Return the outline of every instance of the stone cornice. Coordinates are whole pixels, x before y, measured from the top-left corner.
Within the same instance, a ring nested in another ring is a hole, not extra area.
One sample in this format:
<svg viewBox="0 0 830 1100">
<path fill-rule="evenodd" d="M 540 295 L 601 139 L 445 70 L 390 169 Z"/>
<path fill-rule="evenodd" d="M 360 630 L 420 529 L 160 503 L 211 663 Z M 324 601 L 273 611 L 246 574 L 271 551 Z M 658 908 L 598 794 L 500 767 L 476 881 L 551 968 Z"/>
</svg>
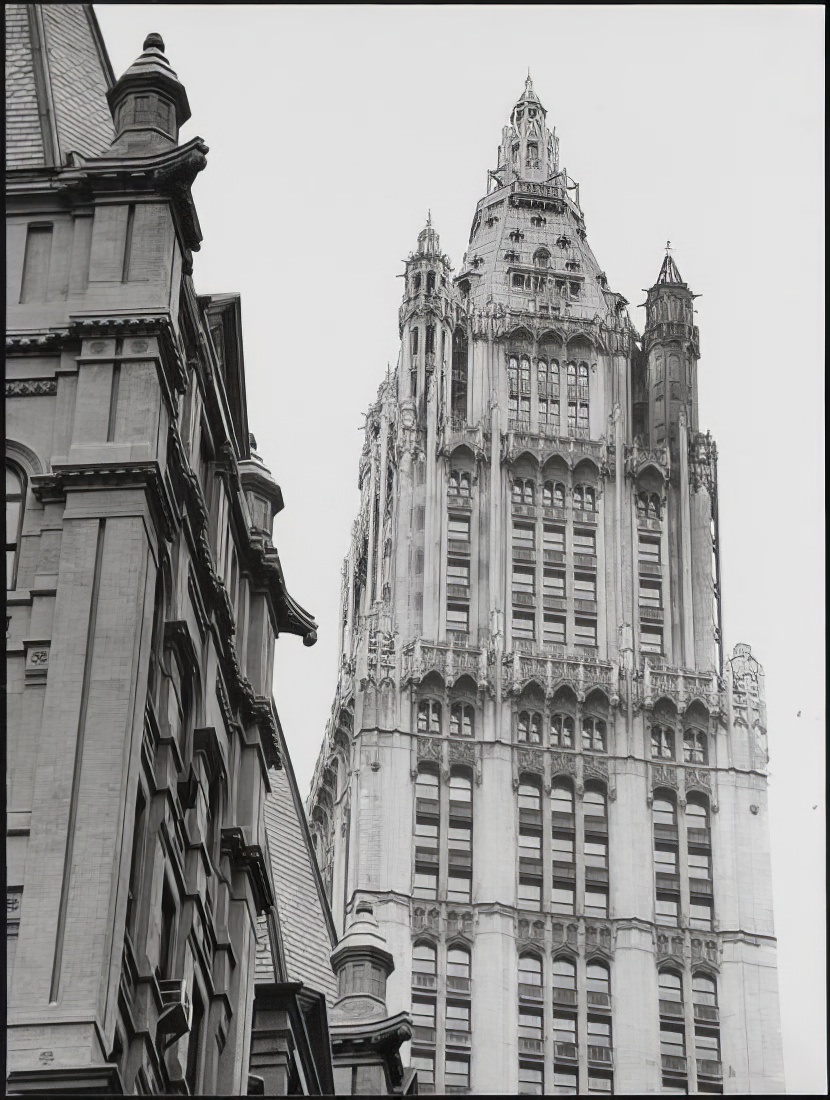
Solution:
<svg viewBox="0 0 830 1100">
<path fill-rule="evenodd" d="M 98 464 L 82 465 L 78 464 L 54 465 L 51 472 L 32 476 L 31 482 L 32 489 L 38 500 L 65 499 L 66 493 L 73 491 L 106 488 L 117 488 L 122 489 L 140 487 L 145 490 L 157 530 L 164 539 L 171 540 L 180 517 L 158 463 L 153 461 L 140 463 Z"/>
</svg>

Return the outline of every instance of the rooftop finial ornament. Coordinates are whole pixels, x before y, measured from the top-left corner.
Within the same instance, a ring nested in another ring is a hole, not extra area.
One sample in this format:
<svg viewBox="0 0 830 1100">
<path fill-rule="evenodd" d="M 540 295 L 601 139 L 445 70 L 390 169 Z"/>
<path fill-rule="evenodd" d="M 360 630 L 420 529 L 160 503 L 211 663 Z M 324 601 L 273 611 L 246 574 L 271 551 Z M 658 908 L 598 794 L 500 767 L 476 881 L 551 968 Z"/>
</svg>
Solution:
<svg viewBox="0 0 830 1100">
<path fill-rule="evenodd" d="M 164 54 L 165 48 L 165 44 L 160 34 L 156 32 L 151 32 L 146 37 L 143 44 L 143 51 L 154 47 Z"/>
<path fill-rule="evenodd" d="M 427 226 L 431 228 L 431 207 L 429 210 L 428 208 Z"/>
</svg>

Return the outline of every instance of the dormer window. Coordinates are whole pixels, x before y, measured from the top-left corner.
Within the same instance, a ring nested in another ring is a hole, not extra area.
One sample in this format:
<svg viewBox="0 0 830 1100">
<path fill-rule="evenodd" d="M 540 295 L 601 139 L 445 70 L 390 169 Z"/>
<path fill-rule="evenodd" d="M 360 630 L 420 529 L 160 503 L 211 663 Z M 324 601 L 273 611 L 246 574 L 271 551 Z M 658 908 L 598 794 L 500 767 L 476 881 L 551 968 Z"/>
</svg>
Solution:
<svg viewBox="0 0 830 1100">
<path fill-rule="evenodd" d="M 434 293 L 435 287 L 435 273 L 430 271 L 427 275 L 426 292 L 430 294 Z"/>
<path fill-rule="evenodd" d="M 545 248 L 540 248 L 535 253 L 533 258 L 535 267 L 545 269 L 549 266 L 550 260 L 550 253 Z"/>
<path fill-rule="evenodd" d="M 517 243 L 524 240 L 524 233 L 517 229 L 515 229 L 510 232 L 509 237 L 511 240 Z"/>
<path fill-rule="evenodd" d="M 414 290 L 416 294 L 420 291 L 422 278 L 420 273 L 416 273 L 414 277 Z"/>
<path fill-rule="evenodd" d="M 546 223 L 546 219 L 539 215 L 535 215 L 531 217 L 531 225 L 536 228 L 542 228 Z"/>
<path fill-rule="evenodd" d="M 565 235 L 560 235 L 556 242 L 557 246 L 563 249 L 570 247 L 571 242 L 570 238 Z"/>
<path fill-rule="evenodd" d="M 504 259 L 510 262 L 519 262 L 520 257 L 518 252 L 514 250 L 508 250 L 504 255 Z"/>
</svg>

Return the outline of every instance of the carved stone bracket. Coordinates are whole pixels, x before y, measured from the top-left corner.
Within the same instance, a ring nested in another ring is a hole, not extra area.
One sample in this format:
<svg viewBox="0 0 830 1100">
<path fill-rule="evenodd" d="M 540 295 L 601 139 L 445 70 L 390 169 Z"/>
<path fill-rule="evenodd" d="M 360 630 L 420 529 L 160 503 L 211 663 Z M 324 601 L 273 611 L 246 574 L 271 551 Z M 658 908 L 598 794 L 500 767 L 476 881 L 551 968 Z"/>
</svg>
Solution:
<svg viewBox="0 0 830 1100">
<path fill-rule="evenodd" d="M 274 900 L 265 857 L 261 847 L 255 844 L 247 844 L 244 830 L 238 826 L 223 828 L 221 832 L 221 853 L 228 856 L 233 866 L 243 871 L 247 875 L 250 882 L 257 913 L 264 913 L 274 904 Z"/>
</svg>

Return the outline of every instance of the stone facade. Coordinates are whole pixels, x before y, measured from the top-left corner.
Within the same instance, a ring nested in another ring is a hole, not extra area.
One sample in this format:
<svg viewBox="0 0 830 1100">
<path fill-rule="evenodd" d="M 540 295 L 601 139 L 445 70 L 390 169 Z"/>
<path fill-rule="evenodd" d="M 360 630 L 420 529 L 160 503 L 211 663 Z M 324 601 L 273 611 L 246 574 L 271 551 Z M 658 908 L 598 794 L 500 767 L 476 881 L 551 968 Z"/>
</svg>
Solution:
<svg viewBox="0 0 830 1100">
<path fill-rule="evenodd" d="M 588 246 L 577 184 L 558 168 L 558 143 L 529 79 L 502 135 L 498 164 L 474 216 L 468 250 L 455 277 L 429 220 L 405 266 L 399 362 L 369 411 L 359 473 L 361 504 L 342 575 L 341 671 L 308 805 L 311 832 L 339 928 L 368 900 L 396 964 L 386 993 L 390 1011 L 411 1010 L 414 1028 L 410 1057 L 424 1092 L 772 1092 L 783 1087 L 769 857 L 766 726 L 761 670 L 747 645 L 723 653 L 718 566 L 717 457 L 714 441 L 698 428 L 697 365 L 700 352 L 692 299 L 669 252 L 647 297 L 645 332 L 639 335 Z"/>
<path fill-rule="evenodd" d="M 198 138 L 179 146 L 178 129 L 191 112 L 158 35 L 149 35 L 140 58 L 116 83 L 90 5 L 9 5 L 7 55 L 11 65 L 7 191 L 7 356 L 6 363 L 8 764 L 8 1093 L 247 1093 L 258 915 L 279 935 L 263 820 L 270 770 L 282 764 L 277 719 L 270 696 L 275 640 L 283 632 L 315 641 L 315 621 L 289 597 L 270 531 L 282 501 L 279 487 L 256 454 L 248 429 L 239 298 L 235 295 L 198 295 L 192 281 L 192 255 L 202 239 L 189 185 L 206 164 L 207 146 Z M 323 1080 L 332 1080 L 325 1006 L 318 1020 Z M 298 990 L 292 986 L 284 1001 L 297 1016 Z"/>
</svg>

